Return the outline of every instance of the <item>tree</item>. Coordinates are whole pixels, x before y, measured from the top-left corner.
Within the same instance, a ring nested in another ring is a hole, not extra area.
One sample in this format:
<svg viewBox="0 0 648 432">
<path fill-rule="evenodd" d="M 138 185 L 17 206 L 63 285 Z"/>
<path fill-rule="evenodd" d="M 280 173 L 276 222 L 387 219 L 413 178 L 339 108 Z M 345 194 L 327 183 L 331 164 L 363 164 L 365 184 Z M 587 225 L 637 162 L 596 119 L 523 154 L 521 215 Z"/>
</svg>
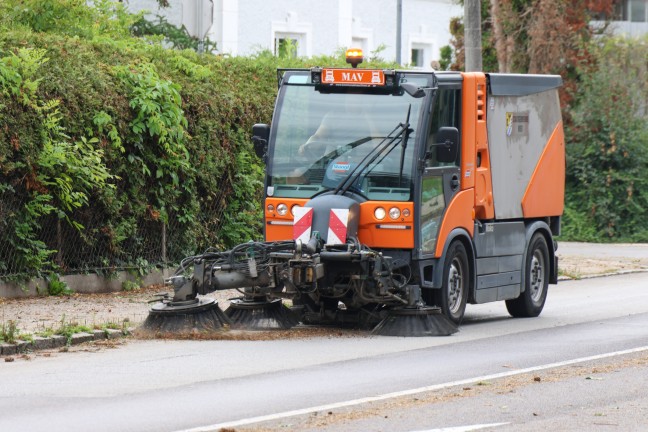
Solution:
<svg viewBox="0 0 648 432">
<path fill-rule="evenodd" d="M 593 16 L 599 14 L 609 15 L 616 0 L 482 0 L 482 25 L 484 60 L 484 70 L 511 73 L 560 73 L 565 78 L 586 55 L 583 49 L 596 31 L 588 25 Z M 452 43 L 458 58 L 463 52 L 463 25 L 461 19 L 451 23 L 450 28 L 453 38 Z M 453 68 L 463 70 L 463 63 L 459 59 Z M 493 64 L 488 57 L 491 53 L 495 55 L 497 63 Z"/>
</svg>

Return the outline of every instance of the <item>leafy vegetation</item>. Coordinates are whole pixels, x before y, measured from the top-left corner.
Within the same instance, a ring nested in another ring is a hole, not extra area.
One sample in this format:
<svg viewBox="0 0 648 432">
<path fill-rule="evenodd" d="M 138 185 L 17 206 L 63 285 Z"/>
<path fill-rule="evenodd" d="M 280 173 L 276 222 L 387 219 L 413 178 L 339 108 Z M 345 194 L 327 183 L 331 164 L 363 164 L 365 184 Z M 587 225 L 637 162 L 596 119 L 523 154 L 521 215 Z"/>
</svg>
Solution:
<svg viewBox="0 0 648 432">
<path fill-rule="evenodd" d="M 60 324 L 58 328 L 54 330 L 54 334 L 57 335 L 64 336 L 66 339 L 66 344 L 70 346 L 72 339 L 72 335 L 79 333 L 88 333 L 93 330 L 89 327 L 84 325 L 80 325 L 76 323 L 66 321 L 65 314 L 61 318 Z"/>
<path fill-rule="evenodd" d="M 18 337 L 19 337 L 20 331 L 17 327 L 16 321 L 10 320 L 7 322 L 3 321 L 0 327 L 0 342 L 4 342 L 12 344 L 15 344 Z"/>
<path fill-rule="evenodd" d="M 142 17 L 134 23 L 131 28 L 133 35 L 142 37 L 150 35 L 163 37 L 165 43 L 176 49 L 190 49 L 196 51 L 202 50 L 205 52 L 215 52 L 217 47 L 216 44 L 208 39 L 202 41 L 195 37 L 191 36 L 184 26 L 178 27 L 168 22 L 165 17 L 158 15 L 152 18 Z"/>
<path fill-rule="evenodd" d="M 4 279 L 74 271 L 98 271 L 109 274 L 115 269 L 167 264 L 211 246 L 222 248 L 261 237 L 260 194 L 263 178 L 263 164 L 254 154 L 249 137 L 253 123 L 270 122 L 276 91 L 276 68 L 322 65 L 346 66 L 342 49 L 333 56 L 305 59 L 293 56 L 278 58 L 267 50 L 245 59 L 206 54 L 201 55 L 192 50 L 168 49 L 163 36 L 133 36 L 133 29 L 142 16 L 129 14 L 120 3 L 106 0 L 92 2 L 92 7 L 82 0 L 6 0 L 0 3 L 0 212 L 0 272 Z M 377 67 L 387 66 L 376 51 L 369 56 Z"/>
<path fill-rule="evenodd" d="M 568 148 L 566 202 L 564 235 L 568 238 L 585 241 L 648 241 L 648 66 L 645 60 L 648 56 L 648 40 L 612 39 L 602 40 L 591 48 L 594 57 L 599 60 L 599 66 L 583 72 L 576 97 L 577 104 L 569 111 L 571 118 L 566 132 L 570 142 Z"/>
<path fill-rule="evenodd" d="M 47 285 L 47 290 L 48 294 L 53 296 L 64 295 L 69 295 L 74 293 L 69 287 L 65 281 L 60 280 L 59 275 L 53 273 L 46 277 Z"/>
</svg>

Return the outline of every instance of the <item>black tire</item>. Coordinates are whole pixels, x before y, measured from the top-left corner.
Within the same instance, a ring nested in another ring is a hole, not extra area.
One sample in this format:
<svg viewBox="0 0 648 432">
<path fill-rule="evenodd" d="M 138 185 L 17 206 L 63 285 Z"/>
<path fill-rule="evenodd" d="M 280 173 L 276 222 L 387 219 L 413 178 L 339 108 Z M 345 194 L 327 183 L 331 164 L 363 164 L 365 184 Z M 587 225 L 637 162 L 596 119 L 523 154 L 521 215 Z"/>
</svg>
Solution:
<svg viewBox="0 0 648 432">
<path fill-rule="evenodd" d="M 543 309 L 546 300 L 548 289 L 548 283 L 550 275 L 550 268 L 549 253 L 547 243 L 543 235 L 539 233 L 535 233 L 530 242 L 526 254 L 524 291 L 518 298 L 506 301 L 506 307 L 511 316 L 524 318 L 529 317 L 537 317 Z"/>
<path fill-rule="evenodd" d="M 444 265 L 443 274 L 443 287 L 435 292 L 435 304 L 440 307 L 443 314 L 456 324 L 460 324 L 463 318 L 469 293 L 470 280 L 470 269 L 466 249 L 461 241 L 454 241 L 448 249 Z"/>
</svg>

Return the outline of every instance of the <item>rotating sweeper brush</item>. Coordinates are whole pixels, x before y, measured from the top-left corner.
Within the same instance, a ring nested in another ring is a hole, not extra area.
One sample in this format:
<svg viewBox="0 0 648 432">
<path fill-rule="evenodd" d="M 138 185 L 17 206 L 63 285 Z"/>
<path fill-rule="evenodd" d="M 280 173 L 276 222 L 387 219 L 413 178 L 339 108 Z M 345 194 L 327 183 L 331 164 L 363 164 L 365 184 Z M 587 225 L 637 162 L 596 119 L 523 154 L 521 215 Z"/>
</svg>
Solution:
<svg viewBox="0 0 648 432">
<path fill-rule="evenodd" d="M 229 319 L 220 308 L 217 302 L 212 299 L 199 299 L 177 302 L 170 301 L 165 299 L 156 303 L 151 309 L 148 316 L 143 324 L 141 328 L 146 331 L 158 334 L 181 334 L 185 333 L 222 331 L 232 324 Z"/>
<path fill-rule="evenodd" d="M 447 336 L 456 333 L 459 328 L 442 313 L 440 308 L 422 306 L 420 307 L 411 307 L 395 308 L 388 311 L 386 317 L 373 329 L 372 334 L 376 335 L 389 336 L 416 337 L 417 336 Z"/>
<path fill-rule="evenodd" d="M 293 327 L 299 323 L 299 318 L 288 308 L 282 303 L 281 299 L 268 299 L 265 297 L 244 297 L 231 300 L 230 307 L 224 312 L 232 323 L 232 328 L 239 329 L 261 330 L 272 329 L 288 329 Z"/>
<path fill-rule="evenodd" d="M 204 332 L 219 331 L 230 328 L 243 329 L 286 329 L 298 324 L 299 320 L 279 299 L 272 296 L 271 270 L 268 269 L 269 253 L 284 250 L 293 250 L 294 242 L 266 244 L 249 242 L 238 246 L 229 251 L 222 252 L 208 251 L 200 255 L 185 258 L 173 276 L 165 281 L 174 287 L 173 297 L 157 299 L 151 308 L 148 316 L 141 328 L 144 332 L 171 333 Z M 225 289 L 245 290 L 244 297 L 232 300 L 230 307 L 224 313 L 215 300 L 198 296 Z"/>
</svg>

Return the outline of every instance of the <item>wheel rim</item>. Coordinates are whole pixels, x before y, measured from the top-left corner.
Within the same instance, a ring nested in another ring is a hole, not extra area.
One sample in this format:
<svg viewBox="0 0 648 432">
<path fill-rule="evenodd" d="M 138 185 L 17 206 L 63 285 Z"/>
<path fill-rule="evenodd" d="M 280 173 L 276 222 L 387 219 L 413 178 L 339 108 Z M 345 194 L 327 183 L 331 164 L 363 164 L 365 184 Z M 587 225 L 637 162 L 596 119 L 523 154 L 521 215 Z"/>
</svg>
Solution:
<svg viewBox="0 0 648 432">
<path fill-rule="evenodd" d="M 541 298 L 544 290 L 545 274 L 545 259 L 542 251 L 537 249 L 534 253 L 531 260 L 530 271 L 530 284 L 529 286 L 531 299 L 535 302 L 538 302 Z"/>
<path fill-rule="evenodd" d="M 462 303 L 464 279 L 463 278 L 463 266 L 459 258 L 455 256 L 450 266 L 448 276 L 448 306 L 449 310 L 452 314 L 456 314 L 460 308 Z"/>
</svg>

